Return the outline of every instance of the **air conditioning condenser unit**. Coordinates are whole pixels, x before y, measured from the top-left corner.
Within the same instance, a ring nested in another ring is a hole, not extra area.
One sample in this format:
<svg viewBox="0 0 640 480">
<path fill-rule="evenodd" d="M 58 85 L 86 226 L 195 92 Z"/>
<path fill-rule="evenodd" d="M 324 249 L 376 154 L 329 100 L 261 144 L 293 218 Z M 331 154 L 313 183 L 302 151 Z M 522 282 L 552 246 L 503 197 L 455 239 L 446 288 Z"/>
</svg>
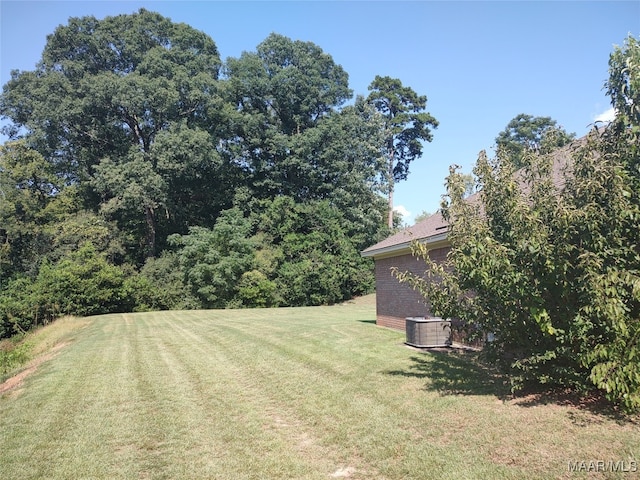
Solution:
<svg viewBox="0 0 640 480">
<path fill-rule="evenodd" d="M 451 322 L 442 318 L 412 317 L 406 318 L 406 344 L 411 346 L 423 348 L 440 347 L 447 347 L 451 345 Z"/>
</svg>

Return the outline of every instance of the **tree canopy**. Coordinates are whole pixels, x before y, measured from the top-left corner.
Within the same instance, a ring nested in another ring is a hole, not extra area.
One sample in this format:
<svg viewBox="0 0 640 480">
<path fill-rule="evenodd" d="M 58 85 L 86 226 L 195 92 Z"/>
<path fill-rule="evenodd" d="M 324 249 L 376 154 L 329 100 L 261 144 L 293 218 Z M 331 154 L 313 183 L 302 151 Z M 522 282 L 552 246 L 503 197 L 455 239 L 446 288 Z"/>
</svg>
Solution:
<svg viewBox="0 0 640 480">
<path fill-rule="evenodd" d="M 142 9 L 138 13 L 97 20 L 93 17 L 71 18 L 67 26 L 60 26 L 49 36 L 40 62 L 35 71 L 13 72 L 0 101 L 0 113 L 13 121 L 6 131 L 13 135 L 26 130 L 29 144 L 46 158 L 55 170 L 55 174 L 68 183 L 82 182 L 88 196 L 98 196 L 107 213 L 132 235 L 141 239 L 144 256 L 155 256 L 157 231 L 163 227 L 161 216 L 172 218 L 177 210 L 193 200 L 169 186 L 197 176 L 193 169 L 202 165 L 202 149 L 206 149 L 206 163 L 219 163 L 214 146 L 222 127 L 225 109 L 217 92 L 221 63 L 215 43 L 206 35 L 184 24 L 175 24 L 160 15 Z M 165 148 L 167 142 L 193 144 L 193 135 L 198 135 L 202 148 L 167 159 L 172 153 Z M 181 170 L 172 165 L 168 172 L 166 160 L 181 164 Z"/>
<path fill-rule="evenodd" d="M 408 176 L 410 163 L 422 155 L 422 142 L 432 142 L 432 130 L 438 127 L 438 121 L 426 111 L 427 96 L 419 95 L 411 88 L 403 85 L 400 80 L 389 77 L 376 76 L 374 80 L 369 87 L 370 93 L 367 100 L 381 115 L 384 120 L 383 132 L 384 140 L 384 155 L 387 160 L 388 204 L 388 227 L 393 228 L 393 195 L 395 182 L 405 180 Z"/>
<path fill-rule="evenodd" d="M 571 142 L 575 137 L 575 133 L 568 133 L 550 117 L 536 117 L 522 113 L 512 119 L 503 131 L 496 137 L 496 145 L 514 164 L 518 169 L 526 164 L 526 155 L 533 153 L 548 153 Z"/>
<path fill-rule="evenodd" d="M 104 298 L 97 310 L 297 305 L 333 303 L 373 289 L 372 262 L 360 258 L 359 251 L 384 236 L 386 175 L 384 121 L 377 109 L 349 88 L 347 72 L 317 45 L 272 33 L 252 51 L 223 62 L 213 39 L 188 25 L 178 23 L 143 8 L 136 13 L 96 19 L 92 16 L 73 18 L 49 35 L 39 63 L 30 71 L 14 71 L 0 96 L 0 114 L 7 122 L 2 131 L 11 138 L 0 150 L 0 295 L 0 336 L 10 335 L 58 312 L 81 314 L 90 310 L 82 303 Z M 79 290 L 84 274 L 104 275 L 105 281 L 94 284 L 92 297 Z M 68 288 L 55 299 L 44 296 L 52 281 L 66 281 Z"/>
</svg>

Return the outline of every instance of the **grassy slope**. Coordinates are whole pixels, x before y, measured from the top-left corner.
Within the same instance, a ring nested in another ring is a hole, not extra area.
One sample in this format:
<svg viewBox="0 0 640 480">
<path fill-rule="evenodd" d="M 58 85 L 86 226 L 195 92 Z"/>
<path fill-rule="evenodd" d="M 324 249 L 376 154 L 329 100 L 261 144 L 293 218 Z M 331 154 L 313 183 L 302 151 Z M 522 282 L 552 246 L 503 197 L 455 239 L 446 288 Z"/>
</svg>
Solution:
<svg viewBox="0 0 640 480">
<path fill-rule="evenodd" d="M 368 301 L 343 306 L 269 310 L 167 312 L 93 317 L 85 328 L 76 332 L 74 340 L 25 379 L 24 385 L 0 397 L 0 464 L 3 478 L 140 478 L 299 479 L 356 478 L 376 479 L 469 478 L 576 478 L 566 470 L 569 461 L 640 459 L 640 430 L 636 421 L 621 422 L 569 406 L 534 404 L 527 407 L 499 399 L 493 379 L 464 358 L 445 354 L 424 354 L 402 346 L 403 334 L 373 326 L 374 308 Z"/>
</svg>

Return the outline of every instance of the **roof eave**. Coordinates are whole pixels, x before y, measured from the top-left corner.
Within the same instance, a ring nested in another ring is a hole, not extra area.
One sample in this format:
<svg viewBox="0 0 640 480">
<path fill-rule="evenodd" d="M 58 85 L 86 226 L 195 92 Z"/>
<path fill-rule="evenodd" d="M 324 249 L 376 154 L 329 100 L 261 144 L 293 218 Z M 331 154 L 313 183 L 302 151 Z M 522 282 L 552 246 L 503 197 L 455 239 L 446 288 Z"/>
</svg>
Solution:
<svg viewBox="0 0 640 480">
<path fill-rule="evenodd" d="M 361 252 L 361 256 L 369 258 L 379 259 L 397 256 L 411 252 L 411 246 L 414 240 L 409 241 L 377 249 L 366 250 Z M 449 245 L 448 238 L 448 232 L 444 232 L 422 239 L 417 239 L 416 241 L 426 244 L 428 248 L 432 249 L 444 247 Z"/>
</svg>

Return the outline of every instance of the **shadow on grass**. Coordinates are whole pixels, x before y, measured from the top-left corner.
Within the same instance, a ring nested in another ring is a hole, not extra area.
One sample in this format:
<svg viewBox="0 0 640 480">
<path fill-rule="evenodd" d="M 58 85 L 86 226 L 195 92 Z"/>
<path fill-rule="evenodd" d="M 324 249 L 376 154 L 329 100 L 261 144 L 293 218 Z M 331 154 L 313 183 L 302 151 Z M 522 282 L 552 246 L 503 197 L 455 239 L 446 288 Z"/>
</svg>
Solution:
<svg viewBox="0 0 640 480">
<path fill-rule="evenodd" d="M 424 389 L 446 395 L 461 395 L 494 396 L 498 399 L 525 408 L 547 405 L 566 406 L 575 408 L 567 413 L 575 425 L 584 426 L 599 420 L 593 416 L 616 421 L 621 424 L 631 424 L 640 425 L 640 415 L 628 415 L 610 403 L 600 394 L 596 393 L 585 395 L 566 390 L 558 390 L 526 391 L 515 394 L 511 392 L 508 378 L 481 361 L 479 352 L 443 349 L 418 352 L 410 358 L 412 363 L 404 370 L 394 370 L 383 372 L 389 375 L 425 379 Z M 585 418 L 586 413 L 592 414 Z"/>
<path fill-rule="evenodd" d="M 425 390 L 438 392 L 444 395 L 494 395 L 501 399 L 506 397 L 508 393 L 503 377 L 480 362 L 478 356 L 478 352 L 449 350 L 419 353 L 411 357 L 412 364 L 406 370 L 397 370 L 384 372 L 391 375 L 426 379 Z"/>
<path fill-rule="evenodd" d="M 552 405 L 574 407 L 576 411 L 569 411 L 568 415 L 576 426 L 584 426 L 606 419 L 615 421 L 621 425 L 625 424 L 640 425 L 640 414 L 629 414 L 607 400 L 601 392 L 597 391 L 586 394 L 582 394 L 570 390 L 557 389 L 541 391 L 521 392 L 511 397 L 514 404 L 525 408 L 546 405 Z M 580 414 L 587 412 L 591 414 L 588 418 Z"/>
<path fill-rule="evenodd" d="M 362 323 L 373 324 L 375 325 L 376 324 L 376 320 L 374 319 L 372 320 L 357 320 Z"/>
</svg>

